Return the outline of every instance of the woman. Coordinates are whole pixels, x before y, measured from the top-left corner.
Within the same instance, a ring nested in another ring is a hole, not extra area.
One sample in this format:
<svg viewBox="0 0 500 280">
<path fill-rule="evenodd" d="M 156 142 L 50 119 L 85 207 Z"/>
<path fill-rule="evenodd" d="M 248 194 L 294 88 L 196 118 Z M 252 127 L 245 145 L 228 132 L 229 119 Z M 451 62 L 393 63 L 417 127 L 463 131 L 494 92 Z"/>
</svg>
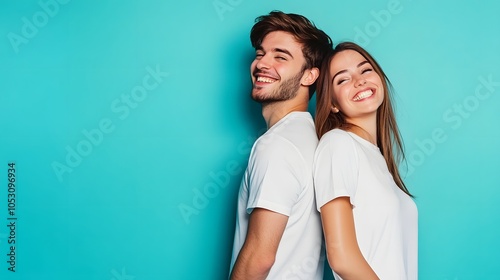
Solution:
<svg viewBox="0 0 500 280">
<path fill-rule="evenodd" d="M 378 64 L 369 53 L 355 43 L 347 42 L 338 45 L 322 66 L 317 95 L 316 130 L 320 141 L 316 151 L 314 172 L 317 206 L 321 214 L 329 263 L 333 270 L 336 279 L 377 279 L 390 280 L 417 279 L 417 211 L 416 206 L 398 171 L 397 163 L 400 155 L 404 157 L 401 138 L 396 122 L 390 96 L 390 82 Z"/>
</svg>

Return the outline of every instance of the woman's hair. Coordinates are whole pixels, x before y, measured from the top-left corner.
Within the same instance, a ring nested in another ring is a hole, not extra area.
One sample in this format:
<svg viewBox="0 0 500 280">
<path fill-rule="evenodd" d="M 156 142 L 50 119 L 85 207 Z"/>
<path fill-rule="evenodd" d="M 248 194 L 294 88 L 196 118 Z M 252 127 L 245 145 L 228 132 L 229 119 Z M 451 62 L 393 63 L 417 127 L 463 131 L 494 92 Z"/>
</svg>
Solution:
<svg viewBox="0 0 500 280">
<path fill-rule="evenodd" d="M 310 21 L 304 16 L 296 14 L 287 14 L 280 11 L 271 11 L 268 15 L 264 15 L 257 18 L 255 23 L 251 30 L 250 37 L 252 45 L 255 49 L 259 48 L 266 35 L 275 31 L 281 31 L 289 33 L 294 36 L 296 41 L 302 45 L 302 50 L 306 63 L 303 70 L 315 67 L 320 68 L 321 64 L 325 57 L 332 48 L 332 40 L 326 33 L 319 29 Z M 316 82 L 309 87 L 310 97 L 312 96 L 316 88 Z"/>
<path fill-rule="evenodd" d="M 331 109 L 334 104 L 333 99 L 333 91 L 332 76 L 330 72 L 330 64 L 333 58 L 339 53 L 346 50 L 352 50 L 357 52 L 365 58 L 371 65 L 376 73 L 380 76 L 384 90 L 384 99 L 377 111 L 377 145 L 385 159 L 389 170 L 393 177 L 395 182 L 400 189 L 407 194 L 412 197 L 401 177 L 398 168 L 398 163 L 405 159 L 402 139 L 397 125 L 392 103 L 392 85 L 380 66 L 376 61 L 367 51 L 357 44 L 350 42 L 344 42 L 337 45 L 331 53 L 323 60 L 318 81 L 317 100 L 315 122 L 318 138 L 320 138 L 327 132 L 335 128 L 348 129 L 356 125 L 347 122 L 342 112 L 333 113 Z"/>
</svg>

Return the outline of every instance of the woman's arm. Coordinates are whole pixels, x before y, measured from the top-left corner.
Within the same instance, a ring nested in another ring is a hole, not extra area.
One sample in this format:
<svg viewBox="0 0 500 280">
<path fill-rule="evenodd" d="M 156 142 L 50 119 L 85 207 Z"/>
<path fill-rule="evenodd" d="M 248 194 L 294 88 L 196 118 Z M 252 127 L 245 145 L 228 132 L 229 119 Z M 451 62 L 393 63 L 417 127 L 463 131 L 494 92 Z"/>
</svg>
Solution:
<svg viewBox="0 0 500 280">
<path fill-rule="evenodd" d="M 352 208 L 349 197 L 339 197 L 327 203 L 321 207 L 322 224 L 326 241 L 326 246 L 328 261 L 333 270 L 344 280 L 366 280 L 379 279 L 367 262 L 363 256 L 359 248 L 356 237 Z"/>
</svg>

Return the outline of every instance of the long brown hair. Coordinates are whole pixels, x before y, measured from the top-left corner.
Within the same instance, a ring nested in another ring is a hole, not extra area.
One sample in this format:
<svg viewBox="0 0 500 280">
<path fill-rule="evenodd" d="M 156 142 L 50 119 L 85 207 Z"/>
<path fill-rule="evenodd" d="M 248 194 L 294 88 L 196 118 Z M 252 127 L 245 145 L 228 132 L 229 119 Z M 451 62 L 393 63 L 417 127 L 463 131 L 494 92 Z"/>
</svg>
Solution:
<svg viewBox="0 0 500 280">
<path fill-rule="evenodd" d="M 380 66 L 372 56 L 367 51 L 357 44 L 350 42 L 344 42 L 337 45 L 333 51 L 323 61 L 320 71 L 320 75 L 318 79 L 318 84 L 315 123 L 318 138 L 320 138 L 327 132 L 335 128 L 348 129 L 356 125 L 347 122 L 342 112 L 334 113 L 330 110 L 333 104 L 333 96 L 332 77 L 330 71 L 330 63 L 337 53 L 347 50 L 352 50 L 357 52 L 365 58 L 372 66 L 374 70 L 381 78 L 384 90 L 384 99 L 377 111 L 377 145 L 385 159 L 389 170 L 392 175 L 395 182 L 400 189 L 411 197 L 413 197 L 408 190 L 401 177 L 398 168 L 398 163 L 405 159 L 402 139 L 397 124 L 392 103 L 392 85 Z"/>
</svg>

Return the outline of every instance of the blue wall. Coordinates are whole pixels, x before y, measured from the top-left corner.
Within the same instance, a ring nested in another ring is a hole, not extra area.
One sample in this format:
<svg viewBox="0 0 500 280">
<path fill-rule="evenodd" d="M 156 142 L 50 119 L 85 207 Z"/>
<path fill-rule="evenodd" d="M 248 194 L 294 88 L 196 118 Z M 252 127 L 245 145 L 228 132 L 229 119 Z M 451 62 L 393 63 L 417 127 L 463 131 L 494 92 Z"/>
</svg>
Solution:
<svg viewBox="0 0 500 280">
<path fill-rule="evenodd" d="M 253 53 L 248 36 L 255 18 L 274 9 L 306 15 L 336 41 L 355 40 L 370 50 L 387 72 L 396 90 L 397 111 L 408 157 L 406 180 L 419 208 L 420 238 L 419 279 L 497 279 L 500 254 L 500 203 L 500 156 L 499 141 L 500 70 L 499 3 L 487 0 L 476 4 L 453 1 L 381 0 L 369 2 L 312 0 L 307 2 L 223 0 L 213 1 L 2 1 L 0 12 L 1 31 L 0 50 L 0 178 L 3 185 L 0 195 L 0 279 L 137 279 L 223 279 L 227 277 L 234 230 L 236 195 L 251 145 L 264 127 L 259 106 L 249 99 L 249 67 Z M 9 162 L 15 162 L 15 189 L 8 190 Z M 10 192 L 16 195 L 15 209 L 10 214 L 7 201 Z M 15 274 L 8 269 L 11 252 L 15 252 Z M 16 229 L 11 232 L 8 226 L 14 220 Z"/>
</svg>

